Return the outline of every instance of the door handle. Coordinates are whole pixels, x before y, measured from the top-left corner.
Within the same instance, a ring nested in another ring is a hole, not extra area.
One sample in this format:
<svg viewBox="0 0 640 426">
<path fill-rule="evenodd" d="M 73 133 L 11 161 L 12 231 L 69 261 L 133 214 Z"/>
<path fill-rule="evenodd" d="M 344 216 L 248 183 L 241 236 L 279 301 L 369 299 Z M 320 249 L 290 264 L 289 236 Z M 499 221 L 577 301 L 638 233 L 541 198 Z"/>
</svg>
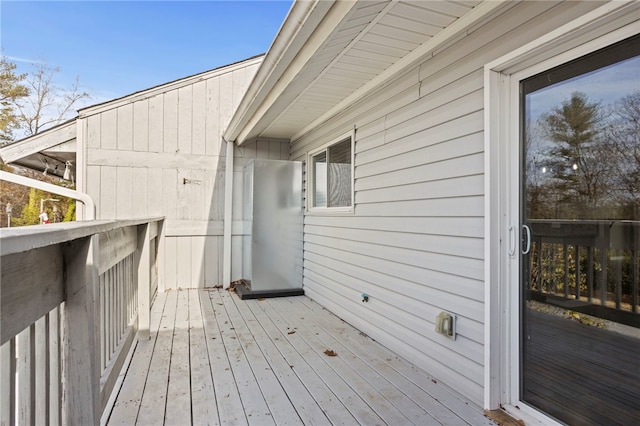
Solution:
<svg viewBox="0 0 640 426">
<path fill-rule="evenodd" d="M 526 242 L 524 251 L 523 249 L 521 254 L 525 255 L 529 254 L 531 247 L 531 230 L 529 226 L 523 223 L 522 228 L 526 236 L 525 239 Z"/>
<path fill-rule="evenodd" d="M 513 225 L 509 227 L 509 253 L 510 257 L 514 257 L 516 250 L 516 232 L 514 227 Z"/>
</svg>

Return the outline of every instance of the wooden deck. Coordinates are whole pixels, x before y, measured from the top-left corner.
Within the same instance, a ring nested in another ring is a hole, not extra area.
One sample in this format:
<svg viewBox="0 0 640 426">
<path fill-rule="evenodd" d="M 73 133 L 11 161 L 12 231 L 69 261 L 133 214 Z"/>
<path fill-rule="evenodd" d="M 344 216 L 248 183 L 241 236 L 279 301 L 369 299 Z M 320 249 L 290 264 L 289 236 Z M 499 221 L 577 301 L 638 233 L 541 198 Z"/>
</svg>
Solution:
<svg viewBox="0 0 640 426">
<path fill-rule="evenodd" d="M 330 313 L 305 296 L 259 300 L 241 300 L 234 294 L 224 290 L 178 290 L 159 294 L 151 310 L 151 340 L 138 343 L 107 424 L 146 425 L 231 424 L 270 425 L 274 424 L 345 425 L 494 425 L 477 406 Z M 336 356 L 328 356 L 324 351 L 335 351 Z"/>
</svg>

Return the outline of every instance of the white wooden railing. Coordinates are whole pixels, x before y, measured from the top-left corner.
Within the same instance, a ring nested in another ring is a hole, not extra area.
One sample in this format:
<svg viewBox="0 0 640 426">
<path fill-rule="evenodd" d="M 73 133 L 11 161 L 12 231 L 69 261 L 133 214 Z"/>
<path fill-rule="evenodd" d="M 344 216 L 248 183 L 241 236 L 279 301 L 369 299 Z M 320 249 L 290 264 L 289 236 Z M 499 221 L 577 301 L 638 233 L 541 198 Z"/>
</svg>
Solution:
<svg viewBox="0 0 640 426">
<path fill-rule="evenodd" d="M 53 424 L 83 425 L 98 424 L 137 334 L 141 339 L 148 338 L 149 309 L 160 279 L 156 259 L 162 233 L 162 219 L 145 220 L 77 222 L 0 230 L 0 425 Z"/>
</svg>

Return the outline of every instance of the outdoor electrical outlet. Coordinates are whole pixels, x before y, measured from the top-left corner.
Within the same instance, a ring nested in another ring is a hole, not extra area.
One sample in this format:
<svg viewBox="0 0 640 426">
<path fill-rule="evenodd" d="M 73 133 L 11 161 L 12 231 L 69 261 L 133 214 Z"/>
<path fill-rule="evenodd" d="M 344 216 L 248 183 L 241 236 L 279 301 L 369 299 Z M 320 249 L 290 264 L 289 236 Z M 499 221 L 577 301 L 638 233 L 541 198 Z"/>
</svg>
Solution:
<svg viewBox="0 0 640 426">
<path fill-rule="evenodd" d="M 455 340 L 456 335 L 455 328 L 456 316 L 443 311 L 437 315 L 436 320 L 435 331 L 438 333 Z"/>
</svg>

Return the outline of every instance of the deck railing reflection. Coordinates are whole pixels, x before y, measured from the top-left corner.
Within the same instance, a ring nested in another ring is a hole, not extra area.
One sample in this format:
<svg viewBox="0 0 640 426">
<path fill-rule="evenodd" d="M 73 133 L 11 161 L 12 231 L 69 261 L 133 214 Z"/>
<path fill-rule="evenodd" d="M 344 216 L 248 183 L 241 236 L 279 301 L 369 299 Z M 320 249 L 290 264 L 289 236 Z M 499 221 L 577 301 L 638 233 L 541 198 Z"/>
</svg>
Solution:
<svg viewBox="0 0 640 426">
<path fill-rule="evenodd" d="M 582 221 L 532 220 L 527 223 L 531 228 L 532 240 L 531 251 L 524 263 L 524 275 L 530 297 L 535 299 L 552 300 L 576 310 L 582 309 L 592 314 L 639 327 L 639 293 L 640 221 Z"/>
</svg>

